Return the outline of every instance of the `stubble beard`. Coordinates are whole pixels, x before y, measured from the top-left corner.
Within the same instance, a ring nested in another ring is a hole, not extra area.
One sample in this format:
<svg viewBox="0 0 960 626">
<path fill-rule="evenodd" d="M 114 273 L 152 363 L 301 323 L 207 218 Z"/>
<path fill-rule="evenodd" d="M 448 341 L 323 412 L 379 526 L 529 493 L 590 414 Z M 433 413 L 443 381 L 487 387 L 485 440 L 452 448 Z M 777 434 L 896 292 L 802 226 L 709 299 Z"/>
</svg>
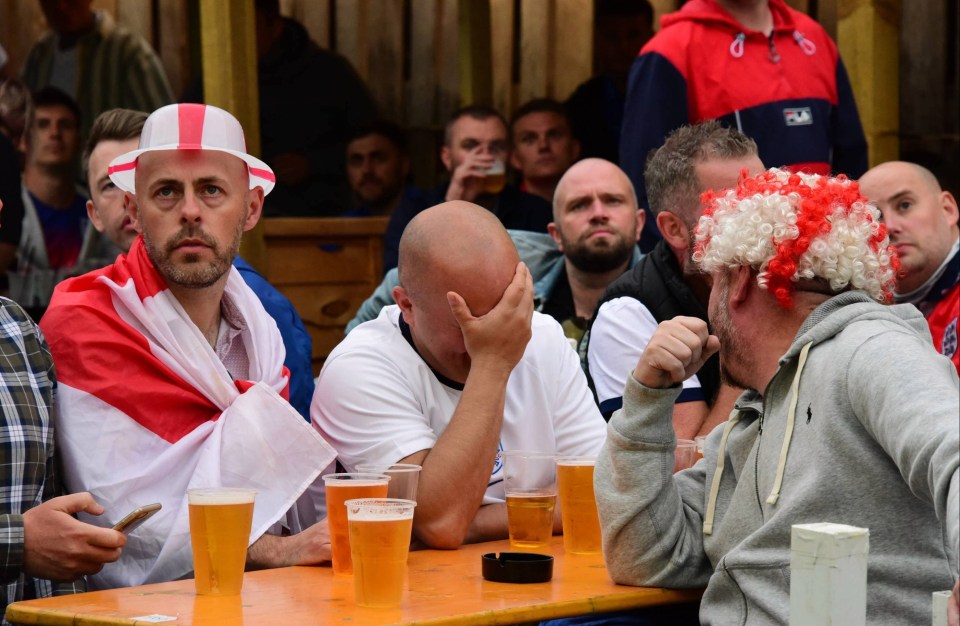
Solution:
<svg viewBox="0 0 960 626">
<path fill-rule="evenodd" d="M 718 337 L 721 346 L 720 353 L 720 372 L 721 380 L 731 386 L 746 389 L 750 387 L 736 373 L 732 372 L 728 364 L 732 361 L 736 363 L 743 363 L 746 352 L 730 319 L 728 310 L 724 308 L 716 315 L 712 315 L 710 320 L 712 333 Z M 727 289 L 725 286 L 720 296 L 722 303 L 727 301 Z"/>
<path fill-rule="evenodd" d="M 144 243 L 149 257 L 168 284 L 194 289 L 202 289 L 212 286 L 228 272 L 238 252 L 243 229 L 243 223 L 239 221 L 230 245 L 222 249 L 213 237 L 191 224 L 186 225 L 175 235 L 168 239 L 161 249 L 145 229 L 142 233 Z M 171 258 L 178 244 L 185 239 L 199 239 L 209 246 L 214 256 L 209 262 L 202 262 L 200 255 L 194 254 L 185 254 L 181 263 L 174 262 Z"/>
</svg>

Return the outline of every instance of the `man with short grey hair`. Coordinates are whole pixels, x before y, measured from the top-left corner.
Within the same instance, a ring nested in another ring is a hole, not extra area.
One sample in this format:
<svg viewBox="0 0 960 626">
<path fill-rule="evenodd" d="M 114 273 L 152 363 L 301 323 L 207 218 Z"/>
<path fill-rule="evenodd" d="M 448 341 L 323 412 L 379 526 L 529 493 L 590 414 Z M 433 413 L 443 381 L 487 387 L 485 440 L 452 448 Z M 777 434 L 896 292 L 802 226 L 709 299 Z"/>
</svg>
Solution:
<svg viewBox="0 0 960 626">
<path fill-rule="evenodd" d="M 714 120 L 699 125 L 682 127 L 671 134 L 663 146 L 652 155 L 648 162 L 645 175 L 651 206 L 663 239 L 629 272 L 610 285 L 600 302 L 586 340 L 587 367 L 603 414 L 608 417 L 620 406 L 627 373 L 645 348 L 658 323 L 680 314 L 706 319 L 709 283 L 692 262 L 693 230 L 702 212 L 700 196 L 704 191 L 723 189 L 735 185 L 742 171 L 755 173 L 763 169 L 753 141 L 738 131 L 726 128 Z M 738 392 L 720 383 L 719 357 L 713 357 L 697 375 L 687 380 L 674 408 L 674 424 L 678 438 L 689 439 L 706 434 L 726 417 Z"/>
</svg>

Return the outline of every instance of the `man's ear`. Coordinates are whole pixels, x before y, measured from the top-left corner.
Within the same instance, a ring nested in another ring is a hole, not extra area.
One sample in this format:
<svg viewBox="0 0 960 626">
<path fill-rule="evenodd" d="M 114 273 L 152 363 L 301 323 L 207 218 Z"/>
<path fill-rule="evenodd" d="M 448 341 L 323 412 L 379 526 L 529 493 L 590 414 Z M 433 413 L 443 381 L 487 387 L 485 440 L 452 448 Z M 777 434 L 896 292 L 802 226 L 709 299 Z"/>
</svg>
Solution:
<svg viewBox="0 0 960 626">
<path fill-rule="evenodd" d="M 137 231 L 142 233 L 141 223 L 140 225 L 135 195 L 129 192 L 124 192 L 123 206 L 133 226 Z"/>
<path fill-rule="evenodd" d="M 755 275 L 751 267 L 741 265 L 733 268 L 729 271 L 728 282 L 729 305 L 731 309 L 736 308 L 741 305 L 747 300 L 755 285 Z"/>
<path fill-rule="evenodd" d="M 249 190 L 248 201 L 248 212 L 243 227 L 244 232 L 251 230 L 258 222 L 262 214 L 265 196 L 263 188 L 258 186 L 253 189 Z"/>
<path fill-rule="evenodd" d="M 643 229 L 645 225 L 647 213 L 641 209 L 637 209 L 636 214 L 636 224 L 635 241 L 639 241 Z"/>
<path fill-rule="evenodd" d="M 94 204 L 92 200 L 87 200 L 85 205 L 88 217 L 90 221 L 94 226 L 97 231 L 101 233 L 104 232 L 104 226 L 97 212 Z"/>
<path fill-rule="evenodd" d="M 413 304 L 408 294 L 403 286 L 398 285 L 393 288 L 392 293 L 394 300 L 400 309 L 407 324 L 412 327 L 414 326 Z"/>
<path fill-rule="evenodd" d="M 548 233 L 554 241 L 561 252 L 563 251 L 562 239 L 560 235 L 560 231 L 555 222 L 550 222 L 547 226 Z"/>
<path fill-rule="evenodd" d="M 689 246 L 689 239 L 691 235 L 684 221 L 678 216 L 668 211 L 661 211 L 655 218 L 658 227 L 663 237 L 667 242 L 670 247 L 676 250 L 687 250 Z"/>
<path fill-rule="evenodd" d="M 447 171 L 452 171 L 452 157 L 450 149 L 447 145 L 443 145 L 441 149 L 440 157 Z"/>
<path fill-rule="evenodd" d="M 957 226 L 960 219 L 960 212 L 958 212 L 958 204 L 956 198 L 948 191 L 942 191 L 940 195 L 941 204 L 948 216 L 948 223 L 953 226 Z"/>
</svg>

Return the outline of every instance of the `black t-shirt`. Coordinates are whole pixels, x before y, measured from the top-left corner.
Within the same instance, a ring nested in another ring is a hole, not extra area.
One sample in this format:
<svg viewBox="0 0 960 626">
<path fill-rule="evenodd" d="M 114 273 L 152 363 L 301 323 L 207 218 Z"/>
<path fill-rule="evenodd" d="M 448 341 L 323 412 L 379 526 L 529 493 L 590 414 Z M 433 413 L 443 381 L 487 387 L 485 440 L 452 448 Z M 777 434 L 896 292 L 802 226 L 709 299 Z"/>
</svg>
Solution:
<svg viewBox="0 0 960 626">
<path fill-rule="evenodd" d="M 576 315 L 576 309 L 565 266 L 559 275 L 552 291 L 542 305 L 540 312 L 552 316 L 563 328 L 565 336 L 579 343 L 589 320 Z"/>
</svg>

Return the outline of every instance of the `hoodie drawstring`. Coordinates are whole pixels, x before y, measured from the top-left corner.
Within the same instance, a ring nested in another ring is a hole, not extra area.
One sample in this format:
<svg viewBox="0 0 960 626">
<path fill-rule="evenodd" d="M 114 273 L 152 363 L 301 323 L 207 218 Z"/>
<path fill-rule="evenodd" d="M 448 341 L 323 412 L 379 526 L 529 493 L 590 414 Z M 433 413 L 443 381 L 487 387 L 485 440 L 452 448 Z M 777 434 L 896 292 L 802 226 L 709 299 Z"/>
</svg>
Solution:
<svg viewBox="0 0 960 626">
<path fill-rule="evenodd" d="M 744 53 L 744 42 L 746 38 L 746 34 L 740 31 L 735 37 L 729 48 L 730 55 L 735 58 L 741 58 Z"/>
<path fill-rule="evenodd" d="M 729 434 L 734 426 L 739 420 L 741 415 L 739 411 L 729 418 L 724 428 L 719 448 L 716 467 L 711 485 L 706 512 L 703 525 L 703 531 L 704 535 L 708 535 L 712 534 L 713 521 L 715 515 L 716 501 L 718 495 L 724 464 L 725 450 Z"/>
<path fill-rule="evenodd" d="M 787 455 L 792 437 L 795 421 L 796 409 L 799 399 L 799 382 L 808 354 L 814 342 L 809 342 L 802 347 L 799 354 L 798 367 L 791 386 L 792 399 L 788 412 L 786 428 L 779 458 L 776 476 L 773 489 L 767 500 L 767 504 L 777 504 L 780 493 Z M 725 451 L 729 434 L 742 415 L 738 412 L 730 418 L 725 426 L 719 447 L 716 467 L 711 484 L 703 526 L 703 534 L 708 536 L 712 534 L 717 499 L 724 466 Z"/>
<path fill-rule="evenodd" d="M 769 504 L 776 504 L 779 497 L 785 468 L 786 460 L 794 428 L 796 409 L 799 398 L 798 389 L 801 376 L 808 354 L 813 342 L 809 342 L 803 346 L 799 354 L 797 370 L 791 386 L 791 392 L 792 396 L 787 418 L 787 423 L 778 463 L 776 477 L 773 488 L 766 501 Z"/>
<path fill-rule="evenodd" d="M 809 56 L 813 55 L 817 49 L 815 43 L 805 38 L 803 34 L 798 31 L 793 31 L 793 37 L 795 41 L 799 46 L 803 52 Z"/>
<path fill-rule="evenodd" d="M 806 55 L 811 56 L 816 53 L 817 47 L 815 43 L 804 36 L 800 31 L 795 30 L 792 35 L 795 42 Z M 729 48 L 730 55 L 735 58 L 741 58 L 744 53 L 744 49 L 746 34 L 742 32 L 736 34 L 734 39 Z M 774 63 L 779 63 L 780 56 L 776 49 L 774 42 L 774 37 L 775 33 L 771 33 L 768 43 L 769 44 L 768 57 Z"/>
</svg>

